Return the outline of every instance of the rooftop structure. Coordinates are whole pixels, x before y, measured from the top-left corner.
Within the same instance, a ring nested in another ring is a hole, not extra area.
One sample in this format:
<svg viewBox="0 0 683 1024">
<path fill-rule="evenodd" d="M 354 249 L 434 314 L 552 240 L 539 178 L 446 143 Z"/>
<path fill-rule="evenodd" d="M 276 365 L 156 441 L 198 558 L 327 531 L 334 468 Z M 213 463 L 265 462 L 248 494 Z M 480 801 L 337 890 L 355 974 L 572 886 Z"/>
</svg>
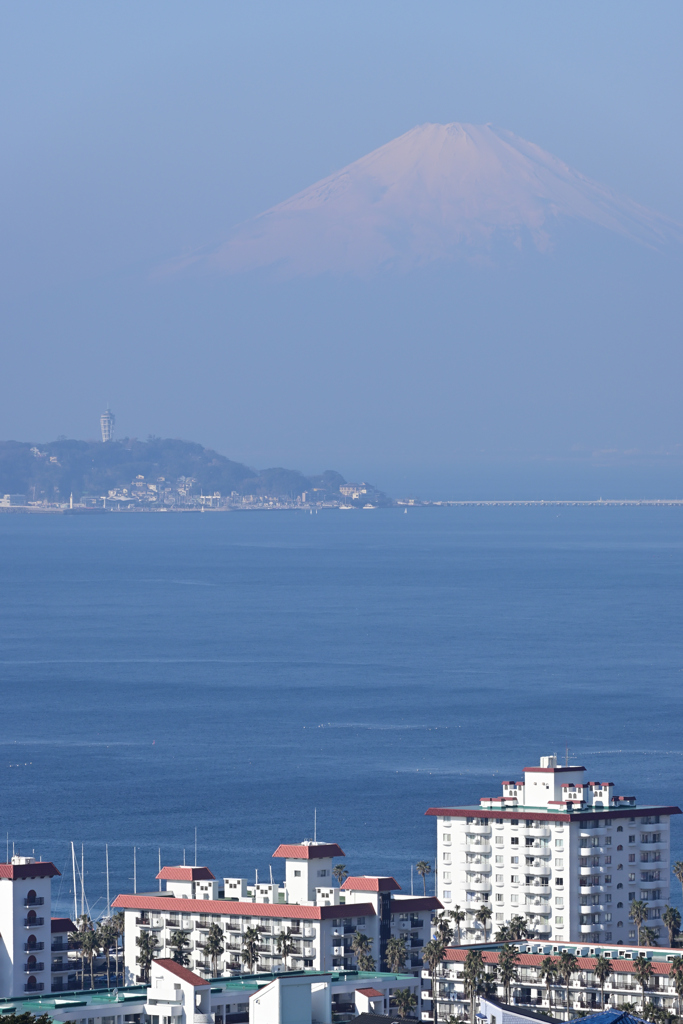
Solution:
<svg viewBox="0 0 683 1024">
<path fill-rule="evenodd" d="M 467 941 L 486 941 L 490 935 L 474 918 L 482 904 L 491 908 L 491 933 L 506 925 L 516 914 L 524 917 L 530 931 L 538 937 L 558 941 L 633 942 L 637 932 L 627 913 L 630 902 L 639 898 L 648 904 L 648 927 L 661 936 L 661 914 L 669 898 L 669 817 L 682 811 L 677 807 L 637 803 L 635 796 L 617 796 L 612 782 L 585 782 L 583 765 L 559 766 L 555 755 L 541 757 L 539 766 L 525 767 L 523 781 L 502 781 L 502 795 L 482 797 L 478 805 L 430 808 L 426 813 L 437 818 L 437 895 L 447 910 L 459 904 L 467 914 L 462 934 Z"/>
</svg>

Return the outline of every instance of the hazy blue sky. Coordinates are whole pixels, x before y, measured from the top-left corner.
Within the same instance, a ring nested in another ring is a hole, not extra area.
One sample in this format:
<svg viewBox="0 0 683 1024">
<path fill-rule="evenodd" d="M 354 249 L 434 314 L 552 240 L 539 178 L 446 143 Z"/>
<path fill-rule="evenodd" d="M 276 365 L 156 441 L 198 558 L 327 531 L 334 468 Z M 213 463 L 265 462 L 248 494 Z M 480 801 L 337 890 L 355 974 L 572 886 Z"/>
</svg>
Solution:
<svg viewBox="0 0 683 1024">
<path fill-rule="evenodd" d="M 674 2 L 382 2 L 80 2 L 1 4 L 2 244 L 3 369 L 0 396 L 0 437 L 47 440 L 59 434 L 92 438 L 106 401 L 116 410 L 118 434 L 192 438 L 259 467 L 281 464 L 310 471 L 334 467 L 350 477 L 368 476 L 391 489 L 427 491 L 577 489 L 683 490 L 681 399 L 681 255 L 657 254 L 609 239 L 573 237 L 556 256 L 490 272 L 454 267 L 405 280 L 273 282 L 264 278 L 157 281 L 150 274 L 160 263 L 198 245 L 220 242 L 233 226 L 424 121 L 494 123 L 537 143 L 588 175 L 682 222 L 682 5 Z"/>
</svg>

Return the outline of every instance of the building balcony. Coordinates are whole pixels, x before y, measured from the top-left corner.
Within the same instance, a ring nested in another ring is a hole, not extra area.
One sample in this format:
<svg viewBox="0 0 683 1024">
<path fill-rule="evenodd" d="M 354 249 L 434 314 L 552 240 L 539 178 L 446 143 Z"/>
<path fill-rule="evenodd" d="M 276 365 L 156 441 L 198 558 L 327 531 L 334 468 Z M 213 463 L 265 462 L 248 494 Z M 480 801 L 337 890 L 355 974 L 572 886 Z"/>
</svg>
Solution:
<svg viewBox="0 0 683 1024">
<path fill-rule="evenodd" d="M 483 840 L 476 842 L 467 842 L 462 846 L 466 853 L 477 853 L 485 855 L 489 855 L 491 852 L 491 845 Z"/>
<path fill-rule="evenodd" d="M 28 993 L 33 992 L 44 991 L 44 982 L 37 982 L 33 983 L 29 982 L 24 985 L 24 991 Z"/>
<path fill-rule="evenodd" d="M 533 876 L 542 876 L 548 879 L 548 874 L 549 868 L 548 864 L 538 861 L 534 861 L 533 865 L 525 865 L 524 867 L 520 867 L 520 871 Z"/>
<path fill-rule="evenodd" d="M 467 886 L 469 888 L 479 892 L 491 892 L 492 886 L 490 880 L 481 877 L 473 879 L 468 879 Z"/>
<path fill-rule="evenodd" d="M 61 962 L 53 962 L 51 965 L 51 970 L 52 974 L 75 973 L 81 970 L 81 961 L 74 959 Z"/>
<path fill-rule="evenodd" d="M 598 924 L 589 923 L 587 924 L 580 924 L 580 931 L 582 935 L 591 933 L 599 928 Z"/>
<path fill-rule="evenodd" d="M 533 850 L 534 857 L 549 857 L 552 853 L 552 848 L 548 845 L 540 841 L 534 841 L 533 846 L 526 846 L 523 848 L 527 854 L 529 850 Z"/>
<path fill-rule="evenodd" d="M 526 826 L 521 830 L 524 835 L 542 838 L 549 838 L 551 834 L 551 831 L 549 827 L 540 825 L 536 825 L 532 826 Z"/>
<path fill-rule="evenodd" d="M 468 825 L 466 830 L 470 833 L 477 835 L 481 835 L 490 836 L 492 831 L 491 825 Z"/>
<path fill-rule="evenodd" d="M 521 891 L 525 893 L 541 897 L 550 895 L 552 890 L 550 885 L 539 883 L 533 883 L 529 884 L 525 884 L 521 886 Z"/>
<path fill-rule="evenodd" d="M 31 898 L 25 898 L 23 902 L 24 907 L 29 907 L 40 906 L 44 905 L 44 897 L 35 897 Z"/>
<path fill-rule="evenodd" d="M 541 921 L 542 922 L 537 922 L 534 926 L 534 930 L 540 935 L 546 935 L 552 933 L 552 927 L 550 923 Z"/>
<path fill-rule="evenodd" d="M 30 928 L 42 926 L 44 923 L 44 918 L 42 917 L 32 916 L 34 917 L 28 917 L 24 919 L 24 928 Z"/>
<path fill-rule="evenodd" d="M 40 942 L 28 943 L 24 943 L 24 951 L 28 952 L 32 952 L 39 951 L 44 949 L 44 942 Z"/>
<path fill-rule="evenodd" d="M 39 962 L 29 963 L 24 963 L 24 973 L 31 974 L 40 972 L 44 971 L 44 962 Z"/>
</svg>

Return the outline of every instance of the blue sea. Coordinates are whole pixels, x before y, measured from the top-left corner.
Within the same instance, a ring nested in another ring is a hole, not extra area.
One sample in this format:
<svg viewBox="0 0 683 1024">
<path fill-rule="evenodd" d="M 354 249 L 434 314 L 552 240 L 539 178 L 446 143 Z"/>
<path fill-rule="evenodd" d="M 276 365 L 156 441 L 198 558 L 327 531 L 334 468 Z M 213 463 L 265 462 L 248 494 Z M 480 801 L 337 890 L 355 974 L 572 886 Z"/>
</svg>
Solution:
<svg viewBox="0 0 683 1024">
<path fill-rule="evenodd" d="M 12 848 L 54 861 L 63 873 L 54 888 L 58 911 L 72 910 L 71 841 L 84 852 L 86 897 L 93 917 L 103 912 L 106 900 L 105 843 L 109 848 L 112 895 L 133 889 L 133 848 L 137 849 L 137 891 L 154 890 L 160 848 L 163 863 L 193 863 L 196 827 L 199 859 L 217 874 L 282 879 L 283 864 L 270 858 L 278 843 L 312 838 L 317 809 L 317 838 L 341 844 L 350 873 L 391 873 L 410 891 L 412 863 L 435 856 L 435 830 L 428 806 L 475 802 L 548 752 L 586 765 L 589 778 L 614 780 L 618 792 L 657 802 L 683 804 L 682 694 L 683 664 L 683 509 L 642 507 L 532 508 L 480 507 L 307 512 L 291 511 L 179 515 L 127 514 L 92 517 L 0 515 L 1 839 Z M 674 858 L 683 858 L 683 827 L 674 819 Z"/>
</svg>

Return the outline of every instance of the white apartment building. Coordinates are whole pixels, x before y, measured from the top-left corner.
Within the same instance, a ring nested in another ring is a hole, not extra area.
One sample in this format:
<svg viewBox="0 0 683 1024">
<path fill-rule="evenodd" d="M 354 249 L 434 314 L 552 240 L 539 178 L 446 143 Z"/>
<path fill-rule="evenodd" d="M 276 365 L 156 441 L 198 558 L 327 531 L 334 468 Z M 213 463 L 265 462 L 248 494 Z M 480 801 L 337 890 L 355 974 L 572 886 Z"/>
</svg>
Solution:
<svg viewBox="0 0 683 1024">
<path fill-rule="evenodd" d="M 70 964 L 65 963 L 68 954 L 52 957 L 53 948 L 65 947 L 64 933 L 75 929 L 70 919 L 51 918 L 51 879 L 60 874 L 54 863 L 37 861 L 32 857 L 14 856 L 9 863 L 0 863 L 0 997 L 23 996 L 27 993 L 58 990 L 63 987 L 65 978 L 75 981 L 77 964 L 72 960 Z"/>
<path fill-rule="evenodd" d="M 492 911 L 488 937 L 517 914 L 525 917 L 534 937 L 560 942 L 572 941 L 628 943 L 636 941 L 635 926 L 629 919 L 629 903 L 636 898 L 648 902 L 648 925 L 661 935 L 660 917 L 670 894 L 670 815 L 682 813 L 677 806 L 638 805 L 635 796 L 615 796 L 613 782 L 586 782 L 584 766 L 558 766 L 556 756 L 541 757 L 539 767 L 525 767 L 523 781 L 503 781 L 501 796 L 482 797 L 478 806 L 430 808 L 426 813 L 437 818 L 437 896 L 447 910 L 458 906 L 467 913 L 462 932 L 464 942 L 484 941 L 484 931 L 474 916 L 483 903 Z"/>
<path fill-rule="evenodd" d="M 225 949 L 220 966 L 220 974 L 237 974 L 245 970 L 241 957 L 244 933 L 255 925 L 260 931 L 258 971 L 278 971 L 309 968 L 322 972 L 356 968 L 356 959 L 351 947 L 356 931 L 365 934 L 372 941 L 371 953 L 379 970 L 385 970 L 385 947 L 391 935 L 404 936 L 408 955 L 405 969 L 419 972 L 422 966 L 421 949 L 429 940 L 433 912 L 442 908 L 436 897 L 403 896 L 397 882 L 389 876 L 359 876 L 346 878 L 341 888 L 332 883 L 333 858 L 345 856 L 338 845 L 306 841 L 278 846 L 273 857 L 285 859 L 285 883 L 248 883 L 244 878 L 224 878 L 222 888 L 207 867 L 164 867 L 157 877 L 166 883 L 165 893 L 118 895 L 112 906 L 125 912 L 125 960 L 126 982 L 133 985 L 139 978 L 137 937 L 145 930 L 155 933 L 158 957 L 171 957 L 170 939 L 176 930 L 187 931 L 190 939 L 191 969 L 207 977 L 212 969 L 203 949 L 211 924 L 218 924 L 223 932 Z M 289 931 L 294 948 L 286 964 L 277 947 L 278 936 Z"/>
<path fill-rule="evenodd" d="M 595 976 L 596 956 L 601 955 L 612 962 L 612 972 L 604 983 L 605 1008 L 616 1011 L 625 1003 L 634 1003 L 642 1010 L 642 989 L 635 971 L 635 961 L 644 957 L 652 964 L 652 975 L 647 985 L 646 1001 L 673 1014 L 677 1014 L 678 1000 L 670 964 L 680 953 L 680 949 L 613 945 L 600 946 L 555 944 L 532 941 L 513 943 L 519 952 L 515 978 L 510 987 L 510 1001 L 513 1006 L 545 1014 L 556 1019 L 575 1019 L 582 1011 L 595 1012 L 601 1009 L 602 995 L 599 981 Z M 468 950 L 464 948 L 448 948 L 436 978 L 436 1019 L 443 1022 L 451 1016 L 462 1018 L 469 1013 L 469 1000 L 465 991 L 463 969 Z M 557 955 L 566 949 L 578 958 L 577 969 L 570 977 L 568 1005 L 564 978 L 555 979 L 548 990 L 540 969 L 544 957 Z M 499 946 L 492 945 L 482 951 L 486 971 L 499 999 L 505 999 L 504 987 L 494 978 L 499 956 Z M 422 1019 L 426 1021 L 435 1019 L 430 971 L 423 970 Z"/>
</svg>

